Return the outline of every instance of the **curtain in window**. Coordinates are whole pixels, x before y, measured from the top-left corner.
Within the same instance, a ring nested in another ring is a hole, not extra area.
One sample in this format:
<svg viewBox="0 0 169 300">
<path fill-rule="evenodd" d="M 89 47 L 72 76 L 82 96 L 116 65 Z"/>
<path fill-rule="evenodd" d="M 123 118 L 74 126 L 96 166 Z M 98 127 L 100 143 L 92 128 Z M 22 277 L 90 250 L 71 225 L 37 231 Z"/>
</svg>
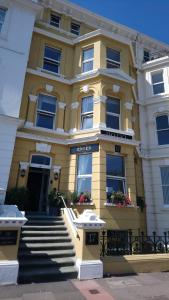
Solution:
<svg viewBox="0 0 169 300">
<path fill-rule="evenodd" d="M 92 155 L 90 154 L 86 154 L 88 155 L 79 155 L 78 162 L 78 175 L 85 175 L 92 174 Z"/>
<path fill-rule="evenodd" d="M 56 98 L 49 96 L 40 94 L 38 100 L 38 109 L 54 113 L 56 112 Z"/>
</svg>

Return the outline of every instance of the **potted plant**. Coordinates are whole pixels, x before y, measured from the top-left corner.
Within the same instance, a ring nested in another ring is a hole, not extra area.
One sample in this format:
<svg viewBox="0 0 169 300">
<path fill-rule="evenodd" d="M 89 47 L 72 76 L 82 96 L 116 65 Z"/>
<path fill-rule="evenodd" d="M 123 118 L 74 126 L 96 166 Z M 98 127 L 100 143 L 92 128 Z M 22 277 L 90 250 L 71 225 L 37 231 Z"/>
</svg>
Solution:
<svg viewBox="0 0 169 300">
<path fill-rule="evenodd" d="M 124 207 L 128 206 L 132 204 L 131 201 L 130 197 L 128 195 L 124 194 L 120 191 L 116 192 L 114 192 L 110 195 L 108 199 L 108 203 L 111 203 L 119 207 Z"/>
<path fill-rule="evenodd" d="M 71 193 L 71 201 L 73 204 L 77 204 L 79 200 L 78 193 L 75 191 Z"/>
<path fill-rule="evenodd" d="M 79 199 L 79 203 L 83 204 L 84 203 L 90 203 L 91 199 L 91 196 L 89 192 L 83 192 L 85 193 L 81 193 Z"/>
<path fill-rule="evenodd" d="M 60 215 L 60 213 L 61 205 L 62 201 L 60 196 L 61 194 L 57 192 L 56 188 L 55 188 L 49 193 L 48 197 L 49 211 L 50 216 L 51 215 Z"/>
</svg>

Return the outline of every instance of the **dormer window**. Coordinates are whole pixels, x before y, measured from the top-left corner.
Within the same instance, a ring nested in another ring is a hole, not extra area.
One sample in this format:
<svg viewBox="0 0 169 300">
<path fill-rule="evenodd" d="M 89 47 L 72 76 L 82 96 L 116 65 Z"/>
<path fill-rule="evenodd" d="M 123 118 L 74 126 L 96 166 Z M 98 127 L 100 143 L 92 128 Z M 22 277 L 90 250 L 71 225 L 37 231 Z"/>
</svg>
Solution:
<svg viewBox="0 0 169 300">
<path fill-rule="evenodd" d="M 59 15 L 52 13 L 51 12 L 50 19 L 50 25 L 51 25 L 58 28 L 60 27 L 60 23 L 61 17 Z"/>
<path fill-rule="evenodd" d="M 143 63 L 150 61 L 150 51 L 145 49 L 144 48 L 143 59 Z"/>
<path fill-rule="evenodd" d="M 80 24 L 76 23 L 77 22 L 72 22 L 71 25 L 71 33 L 76 34 L 74 35 L 79 35 L 80 33 Z"/>
<path fill-rule="evenodd" d="M 6 8 L 1 8 L 0 6 L 0 33 L 2 31 L 2 27 L 4 23 L 7 10 Z"/>
</svg>

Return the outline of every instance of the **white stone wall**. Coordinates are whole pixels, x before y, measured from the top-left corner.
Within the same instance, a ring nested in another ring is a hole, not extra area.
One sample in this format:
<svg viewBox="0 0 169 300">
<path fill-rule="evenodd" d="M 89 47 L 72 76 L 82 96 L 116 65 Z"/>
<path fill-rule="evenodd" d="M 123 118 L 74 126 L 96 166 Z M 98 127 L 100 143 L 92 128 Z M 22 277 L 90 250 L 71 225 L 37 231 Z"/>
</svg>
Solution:
<svg viewBox="0 0 169 300">
<path fill-rule="evenodd" d="M 169 59 L 165 58 L 161 58 L 154 61 L 149 62 L 143 65 L 143 70 L 139 74 L 139 92 L 140 114 L 141 143 L 143 160 L 143 170 L 145 193 L 147 208 L 147 221 L 148 233 L 152 234 L 153 230 L 162 235 L 164 231 L 169 231 L 169 205 L 167 208 L 164 204 L 161 177 L 160 166 L 169 166 L 169 145 L 158 145 L 158 142 L 156 128 L 156 115 L 169 113 Z M 165 93 L 160 95 L 153 95 L 151 81 L 151 72 L 153 72 L 162 69 L 164 70 L 164 79 Z"/>
</svg>

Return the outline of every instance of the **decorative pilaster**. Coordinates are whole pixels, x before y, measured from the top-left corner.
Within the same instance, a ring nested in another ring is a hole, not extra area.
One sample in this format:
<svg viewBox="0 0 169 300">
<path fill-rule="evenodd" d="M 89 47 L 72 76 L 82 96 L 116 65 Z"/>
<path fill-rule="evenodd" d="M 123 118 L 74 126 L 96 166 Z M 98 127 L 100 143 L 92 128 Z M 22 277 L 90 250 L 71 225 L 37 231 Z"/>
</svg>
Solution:
<svg viewBox="0 0 169 300">
<path fill-rule="evenodd" d="M 38 98 L 38 96 L 34 95 L 29 95 L 29 100 L 28 109 L 27 122 L 28 124 L 32 124 L 33 126 L 34 122 L 36 113 L 36 105 Z"/>
<path fill-rule="evenodd" d="M 60 133 L 64 133 L 64 112 L 66 105 L 66 103 L 62 102 L 58 102 L 58 107 L 57 122 L 56 126 L 58 133 L 62 134 Z"/>
<path fill-rule="evenodd" d="M 71 105 L 71 126 L 70 133 L 72 133 L 72 134 L 76 132 L 77 130 L 77 111 L 79 107 L 79 102 L 73 102 Z"/>
<path fill-rule="evenodd" d="M 126 116 L 125 129 L 132 134 L 134 134 L 134 132 L 132 128 L 132 120 L 131 116 L 132 118 L 131 112 L 133 107 L 133 103 L 131 102 L 126 102 L 125 101 L 124 106 L 126 110 L 125 115 Z"/>
<path fill-rule="evenodd" d="M 107 97 L 102 95 L 101 96 L 95 97 L 94 100 L 94 108 L 93 123 L 93 127 L 95 128 L 99 128 L 103 127 L 102 128 L 106 127 L 106 121 L 105 117 L 106 113 L 105 105 Z"/>
</svg>

